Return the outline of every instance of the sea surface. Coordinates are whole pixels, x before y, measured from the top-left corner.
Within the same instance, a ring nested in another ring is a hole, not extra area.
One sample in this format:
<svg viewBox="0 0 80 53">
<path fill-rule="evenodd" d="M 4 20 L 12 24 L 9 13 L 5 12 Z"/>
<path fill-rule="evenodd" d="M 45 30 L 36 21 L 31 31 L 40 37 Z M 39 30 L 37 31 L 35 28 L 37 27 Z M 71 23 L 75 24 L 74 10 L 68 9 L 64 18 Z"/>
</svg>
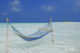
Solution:
<svg viewBox="0 0 80 53">
<path fill-rule="evenodd" d="M 54 41 L 52 43 L 51 39 L 52 41 L 52 37 L 51 33 L 48 34 L 42 38 L 34 41 L 26 41 L 22 39 L 18 36 L 14 34 L 14 32 L 10 26 L 9 24 L 8 31 L 8 53 L 80 53 L 80 22 L 53 22 L 53 31 L 54 29 L 53 34 Z M 12 23 L 12 25 L 22 33 L 27 36 L 34 33 L 40 28 L 46 25 L 48 23 Z M 0 53 L 6 53 L 6 39 L 7 27 L 7 23 L 0 23 Z"/>
</svg>

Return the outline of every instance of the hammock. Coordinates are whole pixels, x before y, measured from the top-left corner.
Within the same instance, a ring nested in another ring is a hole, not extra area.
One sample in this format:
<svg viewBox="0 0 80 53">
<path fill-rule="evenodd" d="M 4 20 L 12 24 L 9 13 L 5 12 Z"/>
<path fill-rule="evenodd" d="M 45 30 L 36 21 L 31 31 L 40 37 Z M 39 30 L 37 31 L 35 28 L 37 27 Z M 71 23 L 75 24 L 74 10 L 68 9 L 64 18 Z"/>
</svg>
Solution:
<svg viewBox="0 0 80 53">
<path fill-rule="evenodd" d="M 33 34 L 26 36 L 19 31 L 11 24 L 10 25 L 16 35 L 17 35 L 23 39 L 27 41 L 31 41 L 39 39 L 51 32 L 53 31 L 51 30 L 50 29 L 50 23 L 47 24 L 47 25 L 43 27 Z"/>
</svg>

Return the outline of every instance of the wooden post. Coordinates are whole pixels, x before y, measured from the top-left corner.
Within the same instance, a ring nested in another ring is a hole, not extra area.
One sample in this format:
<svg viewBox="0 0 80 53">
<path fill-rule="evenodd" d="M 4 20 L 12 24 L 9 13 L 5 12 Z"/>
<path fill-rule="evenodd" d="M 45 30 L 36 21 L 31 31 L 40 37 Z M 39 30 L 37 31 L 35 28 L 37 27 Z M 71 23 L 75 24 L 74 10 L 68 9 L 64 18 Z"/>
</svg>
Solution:
<svg viewBox="0 0 80 53">
<path fill-rule="evenodd" d="M 50 17 L 50 21 L 51 29 L 52 31 L 53 29 L 52 22 L 52 17 Z M 53 31 L 51 33 L 52 39 L 52 43 L 54 40 L 54 36 Z"/>
<path fill-rule="evenodd" d="M 8 53 L 8 18 L 6 19 L 7 23 L 7 27 L 6 36 L 6 53 Z"/>
</svg>

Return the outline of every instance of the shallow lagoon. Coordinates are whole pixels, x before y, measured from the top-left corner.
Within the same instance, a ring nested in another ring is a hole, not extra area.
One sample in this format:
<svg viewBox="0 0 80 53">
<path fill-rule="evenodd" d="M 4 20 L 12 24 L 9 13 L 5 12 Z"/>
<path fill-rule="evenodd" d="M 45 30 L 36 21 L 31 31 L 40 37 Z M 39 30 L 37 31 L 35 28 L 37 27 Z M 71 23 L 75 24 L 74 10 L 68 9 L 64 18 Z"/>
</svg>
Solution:
<svg viewBox="0 0 80 53">
<path fill-rule="evenodd" d="M 9 25 L 9 36 L 8 41 L 9 41 L 8 45 L 9 43 L 8 48 L 8 52 L 11 53 L 79 53 L 80 51 L 80 22 L 54 22 L 53 25 L 54 33 L 53 31 L 54 36 L 54 40 L 55 40 L 52 44 L 51 38 L 52 40 L 51 35 L 50 33 L 42 38 L 34 41 L 28 42 L 29 41 L 25 41 L 18 36 L 14 34 L 14 32 Z M 40 28 L 47 24 L 48 23 L 12 23 L 18 30 L 27 36 L 28 35 L 32 34 L 38 30 Z M 8 24 L 4 23 L 0 23 L 0 53 L 6 53 L 6 32 L 7 26 L 6 25 Z"/>
</svg>

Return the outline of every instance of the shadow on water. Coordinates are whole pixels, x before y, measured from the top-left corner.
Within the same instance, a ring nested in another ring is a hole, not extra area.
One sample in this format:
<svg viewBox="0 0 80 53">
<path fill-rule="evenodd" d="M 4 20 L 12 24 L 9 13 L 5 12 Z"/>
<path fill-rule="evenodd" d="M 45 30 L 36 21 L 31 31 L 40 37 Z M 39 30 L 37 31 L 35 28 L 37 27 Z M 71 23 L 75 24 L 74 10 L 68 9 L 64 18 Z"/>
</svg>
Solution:
<svg viewBox="0 0 80 53">
<path fill-rule="evenodd" d="M 43 44 L 46 43 L 44 40 L 38 40 L 36 41 L 26 42 L 22 43 L 24 42 L 20 43 L 12 43 L 8 46 L 11 48 L 18 48 L 23 50 L 29 48 L 27 49 L 35 47 L 39 46 L 38 47 Z"/>
</svg>

